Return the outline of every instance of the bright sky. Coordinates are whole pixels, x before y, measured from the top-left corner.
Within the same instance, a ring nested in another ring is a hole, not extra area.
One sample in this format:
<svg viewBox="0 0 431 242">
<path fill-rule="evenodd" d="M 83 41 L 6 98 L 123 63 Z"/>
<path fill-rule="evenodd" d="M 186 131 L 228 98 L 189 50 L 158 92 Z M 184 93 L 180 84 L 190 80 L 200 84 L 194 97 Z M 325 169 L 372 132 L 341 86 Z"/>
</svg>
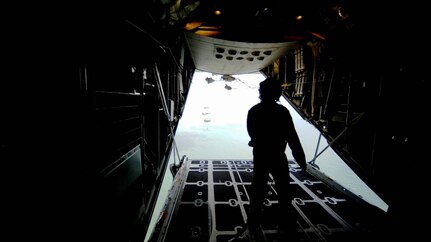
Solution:
<svg viewBox="0 0 431 242">
<path fill-rule="evenodd" d="M 252 159 L 251 148 L 247 146 L 249 139 L 246 128 L 246 120 L 248 109 L 259 101 L 258 94 L 258 84 L 265 78 L 260 74 L 245 74 L 238 76 L 236 80 L 227 82 L 221 79 L 221 75 L 212 75 L 205 72 L 196 72 L 188 95 L 186 104 L 183 115 L 177 128 L 176 141 L 180 156 L 185 155 L 191 159 Z M 205 79 L 210 76 L 214 81 L 209 84 Z"/>
</svg>

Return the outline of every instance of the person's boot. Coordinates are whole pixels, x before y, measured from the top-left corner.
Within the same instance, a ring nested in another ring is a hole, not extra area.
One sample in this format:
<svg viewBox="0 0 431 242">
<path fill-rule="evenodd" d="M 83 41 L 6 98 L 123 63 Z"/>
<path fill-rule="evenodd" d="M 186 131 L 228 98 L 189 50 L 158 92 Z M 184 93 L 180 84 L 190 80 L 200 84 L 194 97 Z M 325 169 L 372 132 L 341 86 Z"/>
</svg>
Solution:
<svg viewBox="0 0 431 242">
<path fill-rule="evenodd" d="M 255 242 L 266 242 L 267 240 L 261 225 L 262 224 L 258 223 L 256 224 L 250 224 L 249 223 L 248 228 L 250 232 L 250 241 Z"/>
<path fill-rule="evenodd" d="M 296 242 L 305 241 L 303 237 L 302 238 L 301 233 L 298 229 L 298 225 L 296 223 L 292 222 L 287 225 L 285 224 L 281 224 L 277 226 L 277 234 L 275 242 L 279 242 L 278 241 L 282 242 L 287 241 Z"/>
</svg>

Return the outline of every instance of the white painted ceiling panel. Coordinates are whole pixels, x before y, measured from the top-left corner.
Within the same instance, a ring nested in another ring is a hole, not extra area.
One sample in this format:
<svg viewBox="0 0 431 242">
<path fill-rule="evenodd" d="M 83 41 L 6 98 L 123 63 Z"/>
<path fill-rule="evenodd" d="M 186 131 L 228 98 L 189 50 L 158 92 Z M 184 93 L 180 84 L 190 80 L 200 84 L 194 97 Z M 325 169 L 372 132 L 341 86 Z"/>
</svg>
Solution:
<svg viewBox="0 0 431 242">
<path fill-rule="evenodd" d="M 228 75 L 252 73 L 258 71 L 272 63 L 281 57 L 287 54 L 297 46 L 297 41 L 270 43 L 253 43 L 225 40 L 213 37 L 203 36 L 190 32 L 185 32 L 186 39 L 195 65 L 198 70 L 210 72 L 210 73 Z"/>
</svg>

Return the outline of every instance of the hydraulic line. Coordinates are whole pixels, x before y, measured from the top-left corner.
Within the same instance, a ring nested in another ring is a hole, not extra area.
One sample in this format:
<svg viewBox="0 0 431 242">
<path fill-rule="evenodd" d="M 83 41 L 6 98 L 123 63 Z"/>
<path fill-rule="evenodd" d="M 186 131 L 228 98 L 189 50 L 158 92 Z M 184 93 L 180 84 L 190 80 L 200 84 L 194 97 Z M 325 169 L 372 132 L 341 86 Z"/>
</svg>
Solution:
<svg viewBox="0 0 431 242">
<path fill-rule="evenodd" d="M 172 126 L 171 119 L 171 115 L 169 112 L 168 106 L 167 105 L 166 100 L 163 89 L 159 72 L 157 65 L 156 63 L 155 66 L 155 70 L 157 79 L 156 82 L 158 88 L 159 94 L 162 100 L 162 104 L 164 112 L 167 117 L 169 122 L 169 126 L 172 137 L 173 143 L 174 148 L 178 157 L 178 160 L 180 160 L 180 158 L 178 150 L 175 139 L 175 135 Z M 175 158 L 174 156 L 174 165 L 176 165 Z"/>
</svg>

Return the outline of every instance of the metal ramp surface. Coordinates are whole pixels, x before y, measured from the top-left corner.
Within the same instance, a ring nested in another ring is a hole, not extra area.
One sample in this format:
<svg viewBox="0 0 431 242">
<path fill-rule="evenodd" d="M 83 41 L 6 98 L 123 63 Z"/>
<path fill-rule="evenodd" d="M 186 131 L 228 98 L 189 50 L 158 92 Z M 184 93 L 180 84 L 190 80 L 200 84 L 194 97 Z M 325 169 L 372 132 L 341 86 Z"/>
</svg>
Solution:
<svg viewBox="0 0 431 242">
<path fill-rule="evenodd" d="M 223 242 L 227 241 L 243 228 L 246 220 L 249 202 L 249 191 L 252 178 L 253 162 L 249 160 L 185 160 L 174 179 L 174 183 L 155 231 L 150 241 L 176 241 Z M 289 161 L 290 175 L 290 190 L 293 194 L 292 205 L 297 234 L 300 241 L 366 241 L 374 237 L 384 212 L 349 193 L 348 191 L 336 185 L 332 187 L 328 178 L 315 176 L 320 174 L 310 167 L 309 172 L 299 172 L 299 166 L 293 161 Z M 265 218 L 262 222 L 262 228 L 268 242 L 277 241 L 277 229 L 273 219 L 278 209 L 277 192 L 273 186 L 274 182 L 270 178 L 264 209 Z"/>
</svg>

